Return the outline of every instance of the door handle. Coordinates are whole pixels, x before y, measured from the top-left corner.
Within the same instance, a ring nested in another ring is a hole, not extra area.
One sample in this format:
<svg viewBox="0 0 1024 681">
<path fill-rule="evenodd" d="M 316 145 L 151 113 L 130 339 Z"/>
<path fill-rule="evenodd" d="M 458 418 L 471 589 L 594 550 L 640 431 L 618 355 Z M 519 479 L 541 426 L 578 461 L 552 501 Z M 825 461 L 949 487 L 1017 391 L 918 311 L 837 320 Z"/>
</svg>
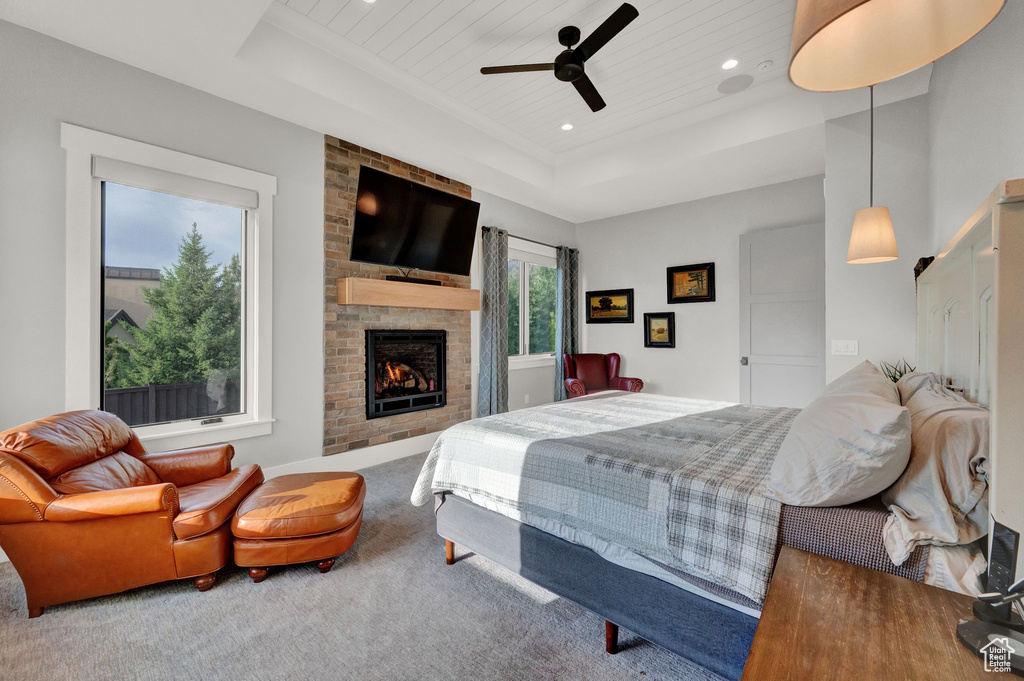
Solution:
<svg viewBox="0 0 1024 681">
<path fill-rule="evenodd" d="M 741 366 L 747 366 L 749 365 L 749 361 L 748 357 L 741 357 L 740 362 Z"/>
</svg>

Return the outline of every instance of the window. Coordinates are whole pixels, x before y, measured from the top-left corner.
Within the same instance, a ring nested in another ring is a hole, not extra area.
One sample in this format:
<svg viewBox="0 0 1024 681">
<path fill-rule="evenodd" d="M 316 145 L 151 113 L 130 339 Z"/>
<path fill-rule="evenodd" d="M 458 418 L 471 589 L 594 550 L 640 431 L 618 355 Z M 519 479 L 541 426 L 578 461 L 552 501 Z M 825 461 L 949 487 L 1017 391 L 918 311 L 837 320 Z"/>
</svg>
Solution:
<svg viewBox="0 0 1024 681">
<path fill-rule="evenodd" d="M 510 242 L 510 257 L 508 261 L 509 297 L 508 315 L 509 355 L 518 364 L 528 357 L 550 363 L 555 349 L 555 318 L 556 272 L 553 249 L 537 246 L 512 238 Z"/>
<path fill-rule="evenodd" d="M 271 433 L 271 358 L 272 222 L 276 177 L 62 123 L 61 136 L 67 155 L 66 409 L 102 408 L 122 416 L 151 448 L 170 449 Z"/>
<path fill-rule="evenodd" d="M 104 332 L 101 407 L 133 426 L 243 413 L 246 406 L 240 402 L 245 378 L 242 333 L 243 270 L 246 209 L 101 180 L 103 285 L 102 323 Z"/>
</svg>

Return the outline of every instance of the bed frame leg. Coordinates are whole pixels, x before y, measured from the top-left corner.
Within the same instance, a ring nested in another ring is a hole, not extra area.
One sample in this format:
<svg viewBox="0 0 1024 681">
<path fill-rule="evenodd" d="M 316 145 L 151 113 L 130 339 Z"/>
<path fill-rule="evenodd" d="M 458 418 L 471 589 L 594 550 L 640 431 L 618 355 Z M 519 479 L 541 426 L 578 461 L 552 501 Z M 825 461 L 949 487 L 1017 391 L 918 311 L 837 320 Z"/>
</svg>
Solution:
<svg viewBox="0 0 1024 681">
<path fill-rule="evenodd" d="M 618 651 L 618 640 L 619 626 L 607 620 L 605 622 L 606 644 L 606 652 L 609 654 L 616 654 Z"/>
<path fill-rule="evenodd" d="M 455 546 L 453 542 L 449 540 L 445 540 L 445 561 L 446 565 L 453 565 L 455 561 Z"/>
</svg>

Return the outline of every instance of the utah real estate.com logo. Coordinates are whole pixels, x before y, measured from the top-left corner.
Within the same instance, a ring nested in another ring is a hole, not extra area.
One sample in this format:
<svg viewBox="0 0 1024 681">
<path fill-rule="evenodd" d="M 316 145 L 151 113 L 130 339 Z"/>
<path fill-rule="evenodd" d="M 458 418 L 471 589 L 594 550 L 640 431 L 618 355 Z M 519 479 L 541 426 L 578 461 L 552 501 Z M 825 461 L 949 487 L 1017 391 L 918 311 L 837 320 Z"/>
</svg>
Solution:
<svg viewBox="0 0 1024 681">
<path fill-rule="evenodd" d="M 1001 637 L 992 640 L 985 646 L 981 649 L 984 659 L 984 668 L 986 672 L 1011 672 L 1011 655 L 1015 654 L 1016 650 L 1010 646 L 1009 638 Z"/>
</svg>

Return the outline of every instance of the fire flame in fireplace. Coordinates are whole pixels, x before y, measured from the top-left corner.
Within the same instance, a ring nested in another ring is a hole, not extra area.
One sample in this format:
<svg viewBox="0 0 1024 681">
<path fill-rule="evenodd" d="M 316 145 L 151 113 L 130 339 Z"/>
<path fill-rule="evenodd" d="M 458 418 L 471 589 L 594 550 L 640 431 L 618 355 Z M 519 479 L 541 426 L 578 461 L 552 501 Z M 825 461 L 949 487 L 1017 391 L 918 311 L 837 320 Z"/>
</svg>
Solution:
<svg viewBox="0 0 1024 681">
<path fill-rule="evenodd" d="M 421 392 L 428 391 L 429 383 L 422 373 L 403 363 L 387 361 L 378 366 L 375 389 L 378 395 L 389 392 L 414 390 Z"/>
</svg>

